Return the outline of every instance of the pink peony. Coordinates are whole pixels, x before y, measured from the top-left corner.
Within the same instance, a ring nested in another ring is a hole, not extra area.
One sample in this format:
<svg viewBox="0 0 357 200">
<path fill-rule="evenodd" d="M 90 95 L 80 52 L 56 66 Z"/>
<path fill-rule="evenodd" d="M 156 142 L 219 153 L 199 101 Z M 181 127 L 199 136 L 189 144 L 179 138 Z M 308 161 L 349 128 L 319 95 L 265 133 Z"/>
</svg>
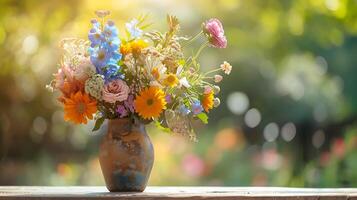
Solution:
<svg viewBox="0 0 357 200">
<path fill-rule="evenodd" d="M 226 48 L 227 44 L 227 41 L 225 36 L 223 27 L 221 23 L 218 19 L 215 19 L 213 18 L 204 23 L 203 24 L 203 30 L 204 32 L 207 36 L 210 43 L 213 47 L 220 48 Z"/>
<path fill-rule="evenodd" d="M 121 80 L 117 79 L 112 81 L 106 85 L 105 86 L 102 92 L 102 96 L 103 100 L 109 103 L 114 103 L 118 101 L 121 102 L 127 100 L 129 92 L 129 88 L 125 82 Z"/>
<path fill-rule="evenodd" d="M 55 79 L 55 86 L 53 86 L 57 89 L 62 90 L 63 88 L 64 83 L 65 79 L 65 75 L 63 69 L 61 68 L 59 68 L 57 73 L 55 75 L 54 73 Z"/>
<path fill-rule="evenodd" d="M 63 75 L 65 75 L 65 78 L 69 81 L 73 81 L 75 78 L 75 80 L 83 82 L 87 80 L 90 76 L 94 74 L 96 69 L 95 68 L 92 64 L 89 58 L 89 57 L 80 56 L 79 58 L 78 56 L 78 62 L 75 64 L 66 62 L 61 65 L 60 70 Z M 60 73 L 56 74 L 59 75 L 59 74 Z"/>
<path fill-rule="evenodd" d="M 91 62 L 89 58 L 90 57 L 84 57 L 84 56 L 79 58 L 79 62 L 78 65 L 72 68 L 73 72 L 73 76 L 76 80 L 83 81 L 87 80 L 91 75 L 95 73 L 95 68 L 93 64 Z"/>
</svg>

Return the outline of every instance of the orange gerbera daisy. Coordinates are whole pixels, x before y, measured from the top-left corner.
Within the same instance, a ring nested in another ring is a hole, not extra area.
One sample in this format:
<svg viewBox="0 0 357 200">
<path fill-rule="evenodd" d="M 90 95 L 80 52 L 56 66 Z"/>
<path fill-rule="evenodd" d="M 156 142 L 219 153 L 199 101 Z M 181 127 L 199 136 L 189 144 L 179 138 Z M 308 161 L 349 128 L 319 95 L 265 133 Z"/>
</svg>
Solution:
<svg viewBox="0 0 357 200">
<path fill-rule="evenodd" d="M 64 96 L 65 97 L 69 97 L 72 93 L 76 93 L 78 91 L 83 91 L 84 89 L 84 83 L 81 81 L 79 81 L 74 79 L 70 81 L 69 80 L 65 80 L 62 87 L 60 89 Z"/>
<path fill-rule="evenodd" d="M 83 93 L 80 91 L 71 94 L 69 98 L 65 98 L 64 101 L 64 119 L 67 121 L 71 121 L 75 123 L 76 124 L 82 124 L 80 123 L 86 124 L 87 122 L 87 118 L 89 119 L 93 119 L 93 115 L 97 110 L 97 102 L 89 97 L 90 96 L 85 93 Z"/>
<path fill-rule="evenodd" d="M 151 86 L 151 87 L 143 89 L 136 97 L 134 104 L 136 112 L 143 118 L 145 119 L 149 119 L 157 117 L 159 117 L 162 112 L 166 107 L 165 95 L 163 91 L 157 87 Z"/>
<path fill-rule="evenodd" d="M 211 109 L 213 108 L 214 104 L 214 95 L 213 91 L 208 92 L 210 93 L 204 94 L 203 93 L 202 104 L 202 105 L 205 111 L 207 112 Z"/>
</svg>

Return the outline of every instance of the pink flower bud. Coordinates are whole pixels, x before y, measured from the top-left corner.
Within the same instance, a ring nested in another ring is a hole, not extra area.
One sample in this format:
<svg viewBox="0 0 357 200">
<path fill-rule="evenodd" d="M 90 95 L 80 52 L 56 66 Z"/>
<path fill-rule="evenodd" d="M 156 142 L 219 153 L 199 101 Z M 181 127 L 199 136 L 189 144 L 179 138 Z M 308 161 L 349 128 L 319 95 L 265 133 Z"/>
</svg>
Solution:
<svg viewBox="0 0 357 200">
<path fill-rule="evenodd" d="M 217 83 L 221 82 L 223 79 L 224 78 L 220 75 L 215 75 L 214 77 L 214 81 Z"/>
<path fill-rule="evenodd" d="M 212 88 L 210 86 L 206 85 L 205 87 L 204 85 L 204 94 L 210 94 L 212 92 Z"/>
</svg>

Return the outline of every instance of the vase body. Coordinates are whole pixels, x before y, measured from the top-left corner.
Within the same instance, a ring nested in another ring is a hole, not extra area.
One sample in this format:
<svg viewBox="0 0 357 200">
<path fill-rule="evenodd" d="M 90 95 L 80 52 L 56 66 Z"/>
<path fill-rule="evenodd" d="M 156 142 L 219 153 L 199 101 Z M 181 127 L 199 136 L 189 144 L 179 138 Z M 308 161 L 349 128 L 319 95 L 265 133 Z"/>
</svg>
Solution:
<svg viewBox="0 0 357 200">
<path fill-rule="evenodd" d="M 106 184 L 108 190 L 112 192 L 143 192 L 146 186 L 150 175 L 154 160 L 154 153 L 153 146 L 149 137 L 146 132 L 144 124 L 140 123 L 135 123 L 131 120 L 127 118 L 117 119 L 109 120 L 108 125 L 108 133 L 104 136 L 100 145 L 99 155 L 99 159 L 102 171 Z"/>
</svg>

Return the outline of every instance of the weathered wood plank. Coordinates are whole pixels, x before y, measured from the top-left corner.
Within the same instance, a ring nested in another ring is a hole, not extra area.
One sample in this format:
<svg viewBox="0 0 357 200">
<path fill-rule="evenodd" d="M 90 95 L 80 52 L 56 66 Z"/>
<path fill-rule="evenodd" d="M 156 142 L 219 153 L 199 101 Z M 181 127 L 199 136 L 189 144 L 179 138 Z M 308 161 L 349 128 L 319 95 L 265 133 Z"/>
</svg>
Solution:
<svg viewBox="0 0 357 200">
<path fill-rule="evenodd" d="M 24 199 L 38 200 L 51 199 L 49 200 L 65 199 L 69 200 L 106 199 L 119 199 L 142 200 L 152 200 L 156 199 L 161 200 L 171 200 L 175 199 L 186 200 L 206 199 L 225 200 L 231 199 L 244 200 L 301 200 L 357 200 L 357 189 L 348 188 L 338 189 L 331 188 L 327 189 L 299 188 L 258 187 L 149 187 L 142 193 L 109 193 L 105 187 L 80 187 L 76 186 L 72 187 L 51 187 L 29 186 L 20 187 L 16 186 L 0 186 L 0 200 L 26 200 Z"/>
</svg>

